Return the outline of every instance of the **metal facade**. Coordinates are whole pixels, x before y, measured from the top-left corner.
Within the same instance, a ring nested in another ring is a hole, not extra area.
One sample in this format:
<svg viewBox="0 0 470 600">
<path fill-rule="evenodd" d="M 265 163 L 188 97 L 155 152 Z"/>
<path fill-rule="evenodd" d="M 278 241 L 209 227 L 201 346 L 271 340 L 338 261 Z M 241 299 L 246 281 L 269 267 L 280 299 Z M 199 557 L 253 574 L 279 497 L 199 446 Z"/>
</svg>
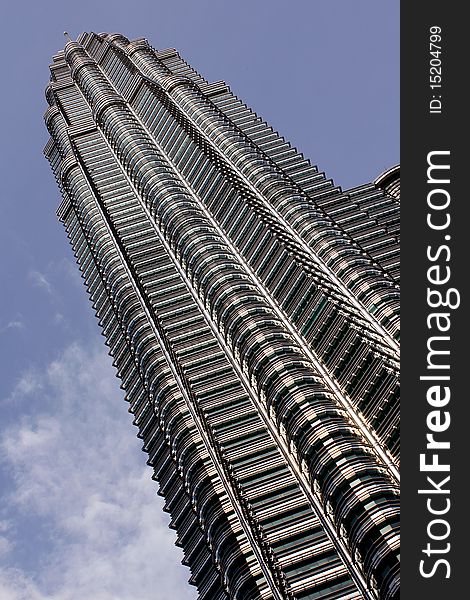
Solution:
<svg viewBox="0 0 470 600">
<path fill-rule="evenodd" d="M 84 33 L 54 57 L 46 95 L 49 105 L 45 118 L 51 137 L 45 149 L 63 196 L 58 213 L 68 235 L 154 473 L 201 600 L 235 599 L 398 599 L 399 508 L 398 467 L 398 344 L 399 318 L 398 197 L 374 183 L 344 193 L 231 93 L 224 82 L 208 83 L 172 50 L 156 51 L 142 38 L 131 42 L 121 35 Z"/>
</svg>

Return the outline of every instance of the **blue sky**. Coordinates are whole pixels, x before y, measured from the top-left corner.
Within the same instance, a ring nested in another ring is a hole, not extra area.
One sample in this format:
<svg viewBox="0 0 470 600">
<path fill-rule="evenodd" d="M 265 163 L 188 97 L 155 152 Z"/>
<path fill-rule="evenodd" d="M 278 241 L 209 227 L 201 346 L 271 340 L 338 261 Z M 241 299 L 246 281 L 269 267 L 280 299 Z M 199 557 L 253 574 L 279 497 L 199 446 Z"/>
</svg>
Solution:
<svg viewBox="0 0 470 600">
<path fill-rule="evenodd" d="M 0 427 L 0 600 L 153 600 L 194 598 L 196 593 L 185 584 L 190 572 L 178 563 L 182 559 L 164 513 L 125 405 L 65 235 L 54 214 L 60 197 L 42 150 L 47 138 L 42 116 L 45 109 L 44 91 L 52 55 L 64 46 L 64 29 L 74 38 L 83 30 L 121 32 L 130 38 L 146 36 L 157 49 L 173 47 L 210 81 L 220 79 L 343 188 L 365 183 L 399 160 L 399 3 L 370 0 L 255 0 L 115 1 L 15 1 L 2 5 L 2 111 L 0 248 L 2 292 L 0 296 L 0 400 L 2 417 Z"/>
</svg>

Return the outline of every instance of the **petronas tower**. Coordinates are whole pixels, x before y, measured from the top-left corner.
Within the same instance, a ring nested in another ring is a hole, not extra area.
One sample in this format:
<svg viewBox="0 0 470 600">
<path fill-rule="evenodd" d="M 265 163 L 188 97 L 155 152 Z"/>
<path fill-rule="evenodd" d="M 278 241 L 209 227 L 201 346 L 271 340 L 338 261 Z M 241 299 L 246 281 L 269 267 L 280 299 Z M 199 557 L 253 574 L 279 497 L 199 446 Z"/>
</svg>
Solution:
<svg viewBox="0 0 470 600">
<path fill-rule="evenodd" d="M 372 183 L 344 192 L 330 181 L 219 81 L 210 84 L 171 49 L 155 51 L 144 38 L 130 41 L 121 35 L 84 33 L 53 58 L 45 119 L 51 138 L 44 149 L 63 197 L 57 215 L 65 227 L 154 474 L 200 600 L 398 599 L 399 595 L 398 379 L 399 293 L 398 230 L 399 188 L 397 168 L 389 171 Z"/>
</svg>

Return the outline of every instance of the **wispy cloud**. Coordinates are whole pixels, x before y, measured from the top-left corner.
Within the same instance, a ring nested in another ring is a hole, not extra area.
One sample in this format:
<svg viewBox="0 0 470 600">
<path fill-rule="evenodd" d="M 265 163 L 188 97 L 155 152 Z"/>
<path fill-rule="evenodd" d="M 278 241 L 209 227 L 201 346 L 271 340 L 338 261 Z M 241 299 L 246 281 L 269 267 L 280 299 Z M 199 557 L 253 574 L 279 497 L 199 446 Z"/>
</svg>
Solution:
<svg viewBox="0 0 470 600">
<path fill-rule="evenodd" d="M 36 568 L 27 568 L 8 559 L 11 536 L 7 527 L 1 534 L 5 542 L 4 567 L 0 569 L 0 599 L 5 600 L 128 600 L 163 600 L 168 598 L 184 600 L 196 597 L 196 592 L 186 583 L 190 572 L 179 564 L 182 557 L 180 550 L 174 547 L 174 533 L 170 531 L 153 483 L 128 413 L 107 355 L 104 348 L 85 348 L 74 344 L 45 369 L 32 385 L 41 398 L 41 411 L 32 410 L 0 436 L 0 451 L 15 483 L 2 500 L 10 519 L 35 518 L 38 541 L 30 551 L 41 557 Z M 21 379 L 17 386 L 17 395 L 29 396 L 31 389 Z M 47 534 L 41 534 L 41 524 L 47 527 Z M 20 541 L 27 548 L 27 540 Z"/>
<path fill-rule="evenodd" d="M 72 332 L 73 328 L 68 318 L 61 312 L 56 312 L 54 315 L 53 319 L 53 323 L 57 326 L 61 328 L 63 330 L 68 332 Z"/>
<path fill-rule="evenodd" d="M 12 329 L 15 329 L 20 330 L 25 328 L 25 326 L 22 320 L 18 319 L 10 320 L 7 324 L 2 327 L 0 327 L 0 334 Z"/>
<path fill-rule="evenodd" d="M 35 285 L 40 288 L 44 290 L 49 294 L 53 295 L 53 289 L 51 284 L 44 274 L 37 270 L 31 270 L 29 273 L 29 277 L 33 283 Z"/>
<path fill-rule="evenodd" d="M 9 397 L 4 400 L 6 403 L 23 399 L 30 396 L 43 388 L 43 376 L 35 369 L 32 368 L 22 374 L 16 383 Z"/>
<path fill-rule="evenodd" d="M 13 544 L 11 540 L 7 537 L 8 531 L 10 528 L 10 523 L 6 520 L 0 520 L 0 560 L 11 551 Z"/>
</svg>

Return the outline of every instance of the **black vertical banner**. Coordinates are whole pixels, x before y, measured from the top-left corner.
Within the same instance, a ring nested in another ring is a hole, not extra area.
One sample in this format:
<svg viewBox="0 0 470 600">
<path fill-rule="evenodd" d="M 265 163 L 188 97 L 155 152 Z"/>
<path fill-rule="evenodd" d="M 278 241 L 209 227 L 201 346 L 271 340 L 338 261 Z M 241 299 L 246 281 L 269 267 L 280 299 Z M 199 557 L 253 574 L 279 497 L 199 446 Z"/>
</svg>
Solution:
<svg viewBox="0 0 470 600">
<path fill-rule="evenodd" d="M 468 30 L 462 4 L 430 1 L 421 4 L 401 3 L 401 104 L 402 290 L 402 593 L 402 599 L 450 600 L 467 597 L 466 584 L 470 569 L 467 565 L 469 489 L 467 485 L 470 432 L 467 410 L 470 399 L 463 380 L 470 371 L 470 353 L 467 349 L 468 273 L 466 266 L 470 236 L 468 230 L 470 198 L 463 185 L 470 169 L 465 163 L 468 153 L 463 144 L 470 129 L 466 110 L 468 83 Z"/>
</svg>

